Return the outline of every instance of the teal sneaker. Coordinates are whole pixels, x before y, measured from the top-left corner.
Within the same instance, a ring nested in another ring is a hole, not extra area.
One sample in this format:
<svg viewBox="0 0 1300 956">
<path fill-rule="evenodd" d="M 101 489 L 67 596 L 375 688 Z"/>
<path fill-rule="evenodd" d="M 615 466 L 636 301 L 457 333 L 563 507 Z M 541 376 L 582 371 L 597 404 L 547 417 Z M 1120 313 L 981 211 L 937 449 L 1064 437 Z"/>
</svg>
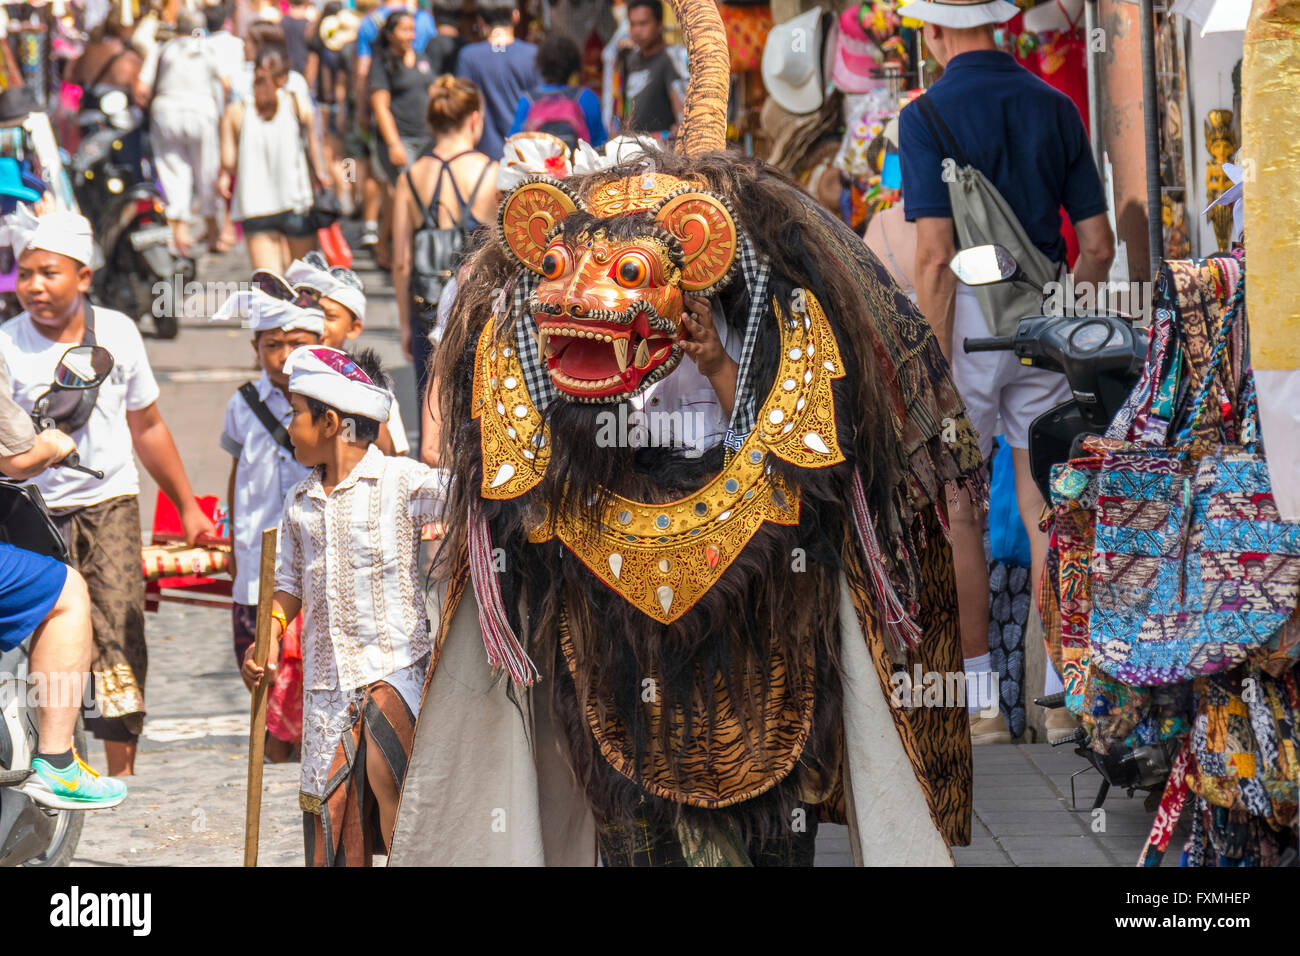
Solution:
<svg viewBox="0 0 1300 956">
<path fill-rule="evenodd" d="M 22 790 L 36 802 L 55 809 L 84 810 L 111 808 L 123 802 L 127 795 L 127 786 L 119 780 L 101 776 L 74 753 L 74 762 L 66 768 L 57 769 L 39 757 L 32 762 L 33 775 L 22 785 Z"/>
</svg>

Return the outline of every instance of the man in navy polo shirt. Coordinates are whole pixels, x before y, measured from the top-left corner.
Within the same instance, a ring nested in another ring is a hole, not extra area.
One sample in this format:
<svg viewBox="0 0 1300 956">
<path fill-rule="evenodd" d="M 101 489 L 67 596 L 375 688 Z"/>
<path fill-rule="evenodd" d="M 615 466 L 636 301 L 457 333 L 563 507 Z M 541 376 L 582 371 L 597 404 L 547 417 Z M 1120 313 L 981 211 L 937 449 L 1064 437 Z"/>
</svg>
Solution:
<svg viewBox="0 0 1300 956">
<path fill-rule="evenodd" d="M 1114 253 L 1114 240 L 1106 215 L 1106 203 L 1081 116 L 1069 98 L 1027 71 L 994 45 L 994 26 L 1015 16 L 1018 8 L 1004 0 L 912 0 L 898 12 L 922 21 L 925 44 L 946 71 L 926 94 L 963 154 L 1002 195 L 1035 245 L 1055 264 L 1066 260 L 1059 209 L 1066 208 L 1079 238 L 1080 254 L 1073 271 L 1076 284 L 1105 282 Z M 955 252 L 952 211 L 943 172 L 947 152 L 922 110 L 913 103 L 900 114 L 899 143 L 905 216 L 917 223 L 916 281 L 919 307 L 934 328 L 987 458 L 999 421 L 1013 453 L 1019 511 L 1030 537 L 1032 558 L 1031 594 L 1036 594 L 1048 540 L 1037 528 L 1043 501 L 1030 476 L 1027 442 L 1028 425 L 1041 413 L 1070 396 L 1064 376 L 1020 365 L 1012 352 L 964 354 L 962 339 L 991 334 L 973 289 L 958 284 L 948 265 Z M 974 712 L 992 705 L 987 626 L 989 594 L 983 542 L 983 516 L 966 500 L 950 501 L 952 536 L 974 743 L 1010 741 L 1002 716 L 975 720 Z M 1049 667 L 1048 685 L 1060 685 Z"/>
</svg>

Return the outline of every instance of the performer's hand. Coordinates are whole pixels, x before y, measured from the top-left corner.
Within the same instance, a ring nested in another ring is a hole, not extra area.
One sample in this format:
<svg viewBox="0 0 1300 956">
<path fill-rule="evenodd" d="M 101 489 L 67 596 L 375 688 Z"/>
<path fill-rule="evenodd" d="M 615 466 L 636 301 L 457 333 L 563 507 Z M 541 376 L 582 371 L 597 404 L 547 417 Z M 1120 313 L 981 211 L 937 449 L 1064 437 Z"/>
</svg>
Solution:
<svg viewBox="0 0 1300 956">
<path fill-rule="evenodd" d="M 219 172 L 218 181 L 218 192 L 221 197 L 226 200 L 231 200 L 233 197 L 233 178 L 229 172 L 223 170 Z"/>
<path fill-rule="evenodd" d="M 709 300 L 697 297 L 683 297 L 687 311 L 683 312 L 681 318 L 683 330 L 687 335 L 682 341 L 682 349 L 695 363 L 700 373 L 710 379 L 722 369 L 728 357 L 723 347 L 714 325 Z"/>
</svg>

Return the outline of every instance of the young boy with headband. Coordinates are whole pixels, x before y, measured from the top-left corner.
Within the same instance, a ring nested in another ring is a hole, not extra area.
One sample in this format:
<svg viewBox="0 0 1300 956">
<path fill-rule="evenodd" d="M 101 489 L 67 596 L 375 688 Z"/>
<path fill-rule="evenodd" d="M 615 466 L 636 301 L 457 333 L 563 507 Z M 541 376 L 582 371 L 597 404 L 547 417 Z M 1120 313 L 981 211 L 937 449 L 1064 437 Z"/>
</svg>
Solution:
<svg viewBox="0 0 1300 956">
<path fill-rule="evenodd" d="M 306 862 L 318 866 L 369 865 L 374 852 L 390 846 L 402 780 L 411 746 L 430 653 L 430 629 L 418 560 L 421 525 L 439 518 L 446 493 L 446 478 L 439 472 L 409 458 L 383 456 L 374 444 L 392 401 L 376 357 L 368 349 L 355 356 L 320 345 L 295 350 L 285 365 L 293 414 L 289 429 L 298 461 L 313 471 L 290 492 L 282 518 L 273 610 L 273 642 L 267 668 L 276 663 L 279 639 L 300 609 L 305 614 L 302 635 L 304 710 L 300 805 L 305 812 Z M 258 680 L 262 672 L 248 653 L 244 666 L 245 679 Z M 367 810 L 372 799 L 378 805 L 378 833 Z"/>
</svg>

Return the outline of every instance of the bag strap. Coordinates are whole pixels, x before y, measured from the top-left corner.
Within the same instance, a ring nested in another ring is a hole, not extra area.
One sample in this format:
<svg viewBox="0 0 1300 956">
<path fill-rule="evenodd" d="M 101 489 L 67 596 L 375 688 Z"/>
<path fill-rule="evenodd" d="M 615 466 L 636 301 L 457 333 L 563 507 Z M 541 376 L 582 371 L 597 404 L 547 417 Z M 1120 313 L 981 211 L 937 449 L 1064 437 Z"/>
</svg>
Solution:
<svg viewBox="0 0 1300 956">
<path fill-rule="evenodd" d="M 239 393 L 262 424 L 277 442 L 292 455 L 296 451 L 287 431 L 271 412 L 267 406 L 258 396 L 256 386 L 251 382 L 247 382 L 239 387 Z"/>
<path fill-rule="evenodd" d="M 310 178 L 310 183 L 313 193 L 324 190 L 314 165 L 299 107 L 300 103 L 298 97 L 293 92 L 286 91 L 292 105 L 293 114 L 299 130 L 299 137 Z"/>
<path fill-rule="evenodd" d="M 432 219 L 429 208 L 421 200 L 416 189 L 409 165 L 403 174 L 405 177 L 413 198 L 420 209 L 425 229 L 437 229 L 436 219 Z M 436 200 L 441 183 L 440 182 L 435 190 L 434 199 Z M 438 177 L 441 181 L 441 169 Z"/>
<path fill-rule="evenodd" d="M 962 167 L 968 167 L 973 166 L 961 151 L 954 136 L 944 122 L 937 109 L 929 98 L 928 94 L 924 94 L 915 101 L 930 122 L 941 147 Z"/>
<path fill-rule="evenodd" d="M 485 178 L 488 168 L 491 164 L 490 160 L 485 162 L 470 192 L 467 197 L 461 204 L 456 226 L 463 230 L 467 212 L 472 204 Z"/>
<path fill-rule="evenodd" d="M 115 63 L 130 51 L 124 45 L 123 48 L 112 54 L 104 63 L 91 81 L 83 88 L 89 91 L 99 84 L 109 72 Z"/>
<path fill-rule="evenodd" d="M 1215 345 L 1194 399 L 1190 407 L 1188 420 L 1175 438 L 1173 446 L 1180 449 L 1180 457 L 1189 454 L 1193 434 L 1198 427 L 1209 402 L 1215 381 L 1219 378 L 1231 338 L 1232 329 L 1240 314 L 1244 311 L 1245 293 L 1245 276 L 1244 271 L 1239 279 L 1217 335 Z M 1244 416 L 1242 422 L 1243 434 L 1248 429 L 1253 443 L 1258 438 L 1257 405 L 1252 378 L 1245 393 Z"/>
</svg>

